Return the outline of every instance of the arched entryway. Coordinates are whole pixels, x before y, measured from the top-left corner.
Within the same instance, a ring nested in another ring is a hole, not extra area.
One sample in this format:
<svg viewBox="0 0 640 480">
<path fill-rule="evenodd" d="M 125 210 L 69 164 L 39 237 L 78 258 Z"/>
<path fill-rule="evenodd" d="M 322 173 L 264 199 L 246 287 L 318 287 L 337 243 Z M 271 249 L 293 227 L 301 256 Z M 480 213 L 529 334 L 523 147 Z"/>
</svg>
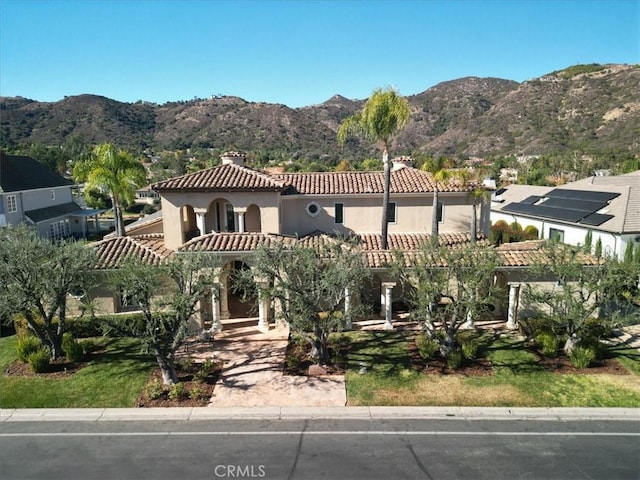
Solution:
<svg viewBox="0 0 640 480">
<path fill-rule="evenodd" d="M 186 205 L 181 207 L 180 212 L 181 226 L 181 230 L 183 239 L 183 243 L 201 234 L 197 227 L 196 216 L 193 207 L 190 205 Z"/>
<path fill-rule="evenodd" d="M 257 296 L 255 291 L 247 291 L 238 285 L 237 278 L 240 273 L 251 269 L 246 263 L 240 261 L 233 261 L 228 266 L 228 287 L 227 292 L 228 298 L 229 318 L 237 318 L 258 317 L 258 309 Z"/>
<path fill-rule="evenodd" d="M 218 232 L 232 232 L 236 231 L 236 225 L 234 209 L 232 204 L 227 200 L 223 198 L 217 198 L 211 202 L 208 208 L 206 216 L 206 230 L 209 232 L 213 231 Z"/>
</svg>

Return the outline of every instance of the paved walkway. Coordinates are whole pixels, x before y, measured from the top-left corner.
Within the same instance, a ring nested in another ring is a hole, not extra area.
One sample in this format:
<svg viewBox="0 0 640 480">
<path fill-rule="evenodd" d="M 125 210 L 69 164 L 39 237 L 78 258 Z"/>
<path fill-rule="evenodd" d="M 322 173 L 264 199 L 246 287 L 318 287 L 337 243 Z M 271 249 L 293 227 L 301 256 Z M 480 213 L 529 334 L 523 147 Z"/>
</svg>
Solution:
<svg viewBox="0 0 640 480">
<path fill-rule="evenodd" d="M 289 331 L 287 327 L 273 328 L 267 332 L 260 332 L 256 327 L 247 326 L 225 330 L 215 335 L 214 345 L 195 347 L 192 351 L 192 356 L 197 359 L 212 358 L 223 363 L 223 369 L 209 404 L 210 407 L 260 407 L 275 406 L 312 407 L 333 407 L 346 405 L 346 389 L 343 375 L 333 375 L 318 377 L 287 376 L 283 374 Z"/>
</svg>

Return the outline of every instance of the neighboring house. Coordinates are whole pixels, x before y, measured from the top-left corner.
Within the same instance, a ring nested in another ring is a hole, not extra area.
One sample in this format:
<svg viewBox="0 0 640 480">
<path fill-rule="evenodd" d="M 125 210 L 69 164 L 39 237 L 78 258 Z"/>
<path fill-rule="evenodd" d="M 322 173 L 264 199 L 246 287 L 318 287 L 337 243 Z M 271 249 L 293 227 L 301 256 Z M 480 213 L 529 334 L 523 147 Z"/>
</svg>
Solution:
<svg viewBox="0 0 640 480">
<path fill-rule="evenodd" d="M 0 227 L 13 226 L 23 223 L 34 226 L 42 237 L 52 239 L 71 237 L 84 237 L 88 231 L 87 218 L 97 215 L 101 211 L 82 209 L 74 200 L 72 192 L 73 182 L 50 170 L 34 159 L 28 156 L 10 155 L 0 152 Z"/>
<path fill-rule="evenodd" d="M 584 245 L 587 232 L 592 231 L 592 249 L 600 239 L 604 252 L 622 258 L 628 244 L 636 245 L 640 244 L 640 170 L 629 174 L 617 176 L 595 176 L 557 187 L 546 187 L 523 185 L 510 185 L 495 192 L 491 204 L 491 223 L 502 220 L 510 224 L 517 221 L 524 229 L 530 225 L 537 227 L 541 239 L 555 238 L 570 245 Z"/>
</svg>

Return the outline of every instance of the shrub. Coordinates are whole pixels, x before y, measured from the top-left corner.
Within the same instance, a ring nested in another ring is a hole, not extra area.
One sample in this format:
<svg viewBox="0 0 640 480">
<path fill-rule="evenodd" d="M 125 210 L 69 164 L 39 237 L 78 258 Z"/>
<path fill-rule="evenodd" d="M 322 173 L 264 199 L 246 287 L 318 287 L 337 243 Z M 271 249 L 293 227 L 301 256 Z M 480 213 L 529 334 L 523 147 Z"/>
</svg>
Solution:
<svg viewBox="0 0 640 480">
<path fill-rule="evenodd" d="M 418 349 L 419 354 L 422 359 L 428 359 L 433 357 L 439 348 L 438 343 L 423 334 L 416 336 L 416 345 Z"/>
<path fill-rule="evenodd" d="M 455 370 L 459 368 L 462 364 L 463 359 L 463 355 L 461 349 L 456 349 L 452 351 L 451 351 L 448 357 L 447 358 L 447 363 L 450 368 Z"/>
<path fill-rule="evenodd" d="M 198 383 L 197 383 L 193 385 L 192 386 L 189 392 L 189 397 L 194 400 L 199 400 L 203 399 L 207 397 L 207 393 L 203 385 Z"/>
<path fill-rule="evenodd" d="M 19 336 L 17 341 L 16 348 L 18 359 L 22 362 L 27 362 L 29 355 L 37 351 L 43 347 L 39 339 L 32 335 L 26 335 L 22 336 Z"/>
<path fill-rule="evenodd" d="M 539 235 L 539 231 L 538 231 L 537 227 L 536 227 L 532 225 L 529 225 L 524 228 L 524 232 L 525 238 L 529 240 L 538 239 Z"/>
<path fill-rule="evenodd" d="M 585 368 L 589 367 L 596 357 L 596 353 L 593 348 L 577 345 L 571 352 L 569 356 L 571 362 L 574 367 L 579 368 Z"/>
<path fill-rule="evenodd" d="M 102 325 L 98 318 L 89 316 L 67 318 L 65 330 L 71 333 L 76 338 L 82 338 L 103 336 Z"/>
<path fill-rule="evenodd" d="M 62 340 L 62 349 L 67 359 L 71 362 L 76 362 L 82 359 L 84 352 L 82 347 L 76 340 L 70 332 L 64 332 Z"/>
<path fill-rule="evenodd" d="M 546 357 L 550 357 L 552 358 L 557 356 L 558 349 L 559 345 L 559 341 L 558 337 L 554 334 L 550 332 L 543 332 L 538 334 L 535 338 L 536 342 L 540 348 L 542 354 Z"/>
<path fill-rule="evenodd" d="M 468 339 L 461 342 L 461 349 L 463 357 L 468 360 L 472 360 L 476 358 L 479 347 L 479 341 L 474 338 L 472 339 Z"/>
<path fill-rule="evenodd" d="M 146 393 L 149 398 L 154 400 L 159 398 L 163 395 L 165 391 L 163 385 L 158 379 L 154 379 L 147 385 L 146 389 Z"/>
<path fill-rule="evenodd" d="M 49 365 L 50 355 L 49 350 L 45 347 L 41 347 L 37 350 L 32 352 L 28 355 L 27 360 L 30 370 L 35 373 L 42 373 L 46 371 Z"/>
<path fill-rule="evenodd" d="M 90 338 L 85 338 L 87 339 L 83 339 L 78 342 L 80 345 L 82 349 L 83 353 L 83 355 L 86 355 L 92 352 L 98 345 L 98 344 L 94 339 Z"/>
<path fill-rule="evenodd" d="M 215 367 L 215 362 L 210 359 L 206 359 L 200 366 L 198 370 L 194 375 L 194 380 L 200 382 L 204 381 L 206 378 L 212 371 Z"/>
<path fill-rule="evenodd" d="M 599 338 L 595 336 L 590 335 L 582 338 L 579 343 L 579 346 L 586 348 L 592 349 L 594 353 L 596 359 L 601 359 L 605 357 L 606 352 L 606 348 L 604 344 L 600 342 Z"/>
<path fill-rule="evenodd" d="M 184 383 L 177 383 L 170 386 L 168 394 L 169 399 L 174 400 L 179 400 L 183 399 L 187 397 L 187 393 L 186 388 Z"/>
</svg>

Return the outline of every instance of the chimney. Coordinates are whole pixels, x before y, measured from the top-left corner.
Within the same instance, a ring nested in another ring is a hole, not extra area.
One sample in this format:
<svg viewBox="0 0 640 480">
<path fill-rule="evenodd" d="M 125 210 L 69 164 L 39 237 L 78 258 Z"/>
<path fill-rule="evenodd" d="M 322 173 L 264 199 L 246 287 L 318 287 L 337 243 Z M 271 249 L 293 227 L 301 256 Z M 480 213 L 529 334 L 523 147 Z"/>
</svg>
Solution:
<svg viewBox="0 0 640 480">
<path fill-rule="evenodd" d="M 223 165 L 229 165 L 244 166 L 245 159 L 245 155 L 241 153 L 234 151 L 229 151 L 221 154 L 221 160 Z"/>
<path fill-rule="evenodd" d="M 401 156 L 392 159 L 392 170 L 395 171 L 399 170 L 406 167 L 411 168 L 414 166 L 414 162 L 410 156 Z"/>
</svg>

